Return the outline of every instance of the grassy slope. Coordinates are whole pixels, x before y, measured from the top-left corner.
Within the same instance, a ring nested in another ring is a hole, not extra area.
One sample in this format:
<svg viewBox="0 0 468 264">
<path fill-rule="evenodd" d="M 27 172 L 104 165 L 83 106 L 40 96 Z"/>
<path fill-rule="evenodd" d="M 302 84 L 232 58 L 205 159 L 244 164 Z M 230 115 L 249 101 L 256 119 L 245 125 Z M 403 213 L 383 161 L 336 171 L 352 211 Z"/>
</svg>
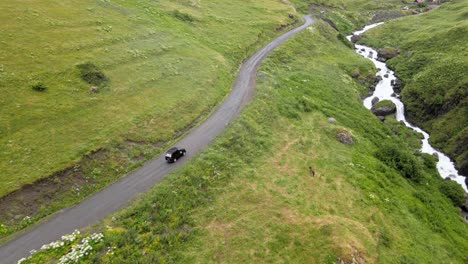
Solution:
<svg viewBox="0 0 468 264">
<path fill-rule="evenodd" d="M 13 1 L 0 2 L 0 93 L 0 154 L 0 197 L 26 184 L 69 166 L 91 151 L 112 145 L 116 141 L 127 139 L 139 142 L 155 142 L 171 139 L 175 131 L 184 128 L 200 114 L 219 102 L 229 89 L 239 62 L 257 46 L 276 33 L 274 29 L 283 24 L 291 23 L 287 12 L 295 13 L 289 5 L 273 0 L 251 1 L 241 5 L 226 0 L 218 1 L 108 1 Z M 89 92 L 90 86 L 80 80 L 76 65 L 88 61 L 98 64 L 110 79 L 110 84 L 95 95 Z M 38 82 L 44 82 L 49 88 L 46 92 L 35 92 L 29 87 Z M 193 22 L 184 21 L 174 17 L 173 10 L 192 15 Z M 185 109 L 178 108 L 181 103 Z"/>
<path fill-rule="evenodd" d="M 431 142 L 455 159 L 462 175 L 468 175 L 468 74 L 468 22 L 467 18 L 468 10 L 468 1 L 453 1 L 453 3 L 448 3 L 431 12 L 416 16 L 408 17 L 391 21 L 366 33 L 364 41 L 368 44 L 377 47 L 395 47 L 401 50 L 400 55 L 388 62 L 405 84 L 402 94 L 402 99 L 405 104 L 409 120 L 419 125 L 431 134 Z"/>
<path fill-rule="evenodd" d="M 372 1 L 364 0 L 348 0 L 344 1 L 340 0 L 293 0 L 292 2 L 296 3 L 303 11 L 308 9 L 315 13 L 322 18 L 327 19 L 333 23 L 342 33 L 349 33 L 368 24 L 373 17 L 382 13 L 396 13 L 402 15 L 404 14 L 400 10 L 405 4 L 400 0 L 376 0 Z"/>
<path fill-rule="evenodd" d="M 421 184 L 407 180 L 397 171 L 377 160 L 373 154 L 387 141 L 405 152 L 409 147 L 361 105 L 359 97 L 367 91 L 350 77 L 351 72 L 358 67 L 362 73 L 372 70 L 370 64 L 340 42 L 335 32 L 320 22 L 313 29 L 307 30 L 275 51 L 259 70 L 266 75 L 258 80 L 257 95 L 242 115 L 215 143 L 192 162 L 168 177 L 134 205 L 106 221 L 105 241 L 95 245 L 95 254 L 84 258 L 84 263 L 98 262 L 107 263 L 146 263 L 167 262 L 174 263 L 249 262 L 334 263 L 339 257 L 349 263 L 354 258 L 363 259 L 368 263 L 466 263 L 466 252 L 468 248 L 468 229 L 459 216 L 457 211 L 438 190 L 438 184 L 442 181 L 435 171 L 433 162 L 425 156 L 413 158 L 425 173 Z M 69 249 L 66 247 L 37 254 L 32 261 L 44 263 L 51 262 Z M 354 136 L 355 145 L 343 145 L 336 140 L 335 133 L 344 128 Z M 338 120 L 336 124 L 326 121 L 331 116 Z M 315 170 L 315 177 L 310 176 L 309 166 Z"/>
</svg>

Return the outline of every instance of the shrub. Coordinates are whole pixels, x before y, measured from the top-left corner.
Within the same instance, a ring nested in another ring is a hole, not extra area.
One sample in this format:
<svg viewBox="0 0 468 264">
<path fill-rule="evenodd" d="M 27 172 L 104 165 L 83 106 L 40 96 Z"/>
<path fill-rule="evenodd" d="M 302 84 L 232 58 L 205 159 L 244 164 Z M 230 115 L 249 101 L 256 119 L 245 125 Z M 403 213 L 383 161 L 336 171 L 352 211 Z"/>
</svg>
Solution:
<svg viewBox="0 0 468 264">
<path fill-rule="evenodd" d="M 36 83 L 38 84 L 34 84 L 31 88 L 35 91 L 37 91 L 41 92 L 47 90 L 48 88 L 45 84 L 41 83 Z"/>
<path fill-rule="evenodd" d="M 109 80 L 107 76 L 94 64 L 89 62 L 77 65 L 77 67 L 80 71 L 80 75 L 81 79 L 88 83 L 93 85 L 100 86 L 106 84 Z"/>
<path fill-rule="evenodd" d="M 454 181 L 448 180 L 443 180 L 439 186 L 440 191 L 448 198 L 450 199 L 452 203 L 456 206 L 461 206 L 464 202 L 464 190 L 461 185 Z"/>
<path fill-rule="evenodd" d="M 339 32 L 337 36 L 338 40 L 339 40 L 348 47 L 352 49 L 354 48 L 354 44 L 348 40 L 344 34 L 340 33 Z"/>
<path fill-rule="evenodd" d="M 189 14 L 181 12 L 179 10 L 175 10 L 172 12 L 172 16 L 182 21 L 189 22 L 193 22 L 195 20 L 194 17 Z"/>
<path fill-rule="evenodd" d="M 388 166 L 400 172 L 401 175 L 416 182 L 420 182 L 423 177 L 422 169 L 419 160 L 412 154 L 402 148 L 397 144 L 389 142 L 382 144 L 380 150 L 375 153 L 376 158 L 377 158 L 383 162 Z"/>
</svg>

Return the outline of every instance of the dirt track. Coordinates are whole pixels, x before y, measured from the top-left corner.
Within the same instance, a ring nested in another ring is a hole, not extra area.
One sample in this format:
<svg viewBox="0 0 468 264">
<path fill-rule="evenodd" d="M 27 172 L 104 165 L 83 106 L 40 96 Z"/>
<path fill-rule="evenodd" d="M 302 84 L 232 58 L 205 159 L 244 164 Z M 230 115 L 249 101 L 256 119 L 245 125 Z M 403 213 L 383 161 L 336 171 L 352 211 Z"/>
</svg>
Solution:
<svg viewBox="0 0 468 264">
<path fill-rule="evenodd" d="M 162 154 L 147 162 L 140 168 L 76 205 L 62 210 L 41 223 L 37 224 L 24 233 L 0 247 L 0 264 L 7 264 L 14 263 L 21 258 L 29 255 L 30 250 L 39 248 L 43 245 L 59 239 L 63 235 L 97 222 L 112 213 L 128 204 L 129 201 L 140 193 L 145 192 L 175 168 L 186 162 L 194 155 L 204 148 L 218 135 L 223 131 L 226 125 L 239 115 L 240 111 L 252 98 L 255 87 L 255 81 L 256 71 L 259 65 L 269 52 L 295 34 L 310 25 L 314 22 L 311 16 L 304 16 L 305 23 L 273 40 L 255 53 L 242 64 L 231 92 L 223 102 L 209 118 L 179 141 L 175 145 L 185 147 L 188 152 L 186 157 L 174 164 L 167 164 Z"/>
</svg>

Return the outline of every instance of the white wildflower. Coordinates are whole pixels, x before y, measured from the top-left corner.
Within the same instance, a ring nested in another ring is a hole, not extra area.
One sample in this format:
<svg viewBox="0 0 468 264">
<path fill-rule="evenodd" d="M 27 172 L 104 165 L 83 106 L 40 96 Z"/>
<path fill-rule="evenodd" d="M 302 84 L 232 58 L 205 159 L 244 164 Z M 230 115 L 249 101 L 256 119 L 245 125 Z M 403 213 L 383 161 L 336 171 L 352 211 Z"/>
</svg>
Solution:
<svg viewBox="0 0 468 264">
<path fill-rule="evenodd" d="M 70 252 L 59 259 L 59 264 L 63 264 L 77 262 L 83 257 L 89 255 L 91 250 L 93 249 L 90 243 L 91 243 L 95 244 L 103 240 L 104 235 L 101 233 L 95 233 L 91 235 L 82 239 L 80 243 L 72 247 Z"/>
</svg>

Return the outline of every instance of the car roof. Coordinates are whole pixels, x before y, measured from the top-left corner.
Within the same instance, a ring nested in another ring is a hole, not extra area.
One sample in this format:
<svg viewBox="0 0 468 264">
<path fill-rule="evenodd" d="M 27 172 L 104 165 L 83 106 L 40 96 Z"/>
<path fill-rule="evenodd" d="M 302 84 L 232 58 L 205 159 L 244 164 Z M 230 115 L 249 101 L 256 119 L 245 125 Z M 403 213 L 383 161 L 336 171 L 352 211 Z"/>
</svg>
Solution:
<svg viewBox="0 0 468 264">
<path fill-rule="evenodd" d="M 168 149 L 166 153 L 169 154 L 171 154 L 179 149 L 178 147 L 173 147 L 169 149 L 169 151 Z"/>
</svg>

